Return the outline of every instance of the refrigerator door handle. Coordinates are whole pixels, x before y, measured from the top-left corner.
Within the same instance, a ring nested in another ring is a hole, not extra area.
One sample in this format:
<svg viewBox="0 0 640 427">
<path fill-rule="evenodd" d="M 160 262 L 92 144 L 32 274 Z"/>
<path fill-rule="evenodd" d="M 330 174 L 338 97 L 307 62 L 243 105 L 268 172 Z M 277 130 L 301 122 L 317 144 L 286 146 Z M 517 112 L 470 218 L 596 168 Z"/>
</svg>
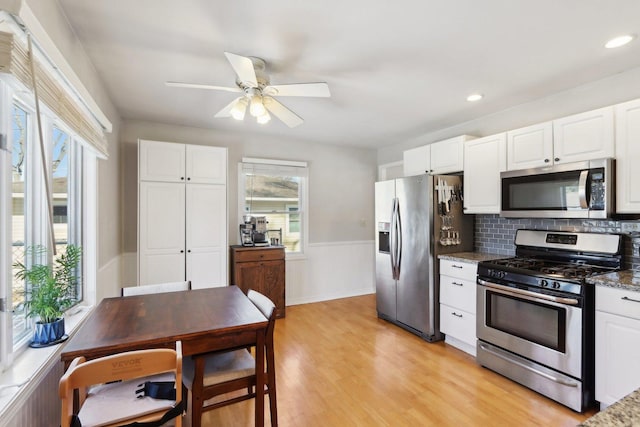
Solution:
<svg viewBox="0 0 640 427">
<path fill-rule="evenodd" d="M 397 199 L 393 198 L 392 202 L 391 223 L 391 227 L 389 236 L 390 242 L 390 257 L 392 276 L 393 280 L 397 280 L 396 273 L 395 253 L 396 243 L 396 236 L 395 232 L 396 226 L 396 203 Z"/>
<path fill-rule="evenodd" d="M 400 206 L 399 201 L 400 200 L 396 199 L 396 254 L 395 258 L 396 270 L 396 280 L 399 280 L 401 271 L 400 270 L 402 254 L 402 226 L 400 212 Z"/>
</svg>

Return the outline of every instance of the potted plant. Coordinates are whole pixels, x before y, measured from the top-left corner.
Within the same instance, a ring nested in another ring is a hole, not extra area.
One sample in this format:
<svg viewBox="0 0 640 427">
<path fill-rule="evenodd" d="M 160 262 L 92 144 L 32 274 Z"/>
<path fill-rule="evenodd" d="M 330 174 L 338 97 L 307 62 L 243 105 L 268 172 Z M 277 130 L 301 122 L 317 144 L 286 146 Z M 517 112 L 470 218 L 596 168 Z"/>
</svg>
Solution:
<svg viewBox="0 0 640 427">
<path fill-rule="evenodd" d="M 45 264 L 33 264 L 28 269 L 25 262 L 15 262 L 13 266 L 16 270 L 15 277 L 26 282 L 25 303 L 26 316 L 37 318 L 31 346 L 36 347 L 48 346 L 62 341 L 65 337 L 64 320 L 63 315 L 64 311 L 76 302 L 76 289 L 79 282 L 78 271 L 82 252 L 80 246 L 68 245 L 65 252 L 61 254 L 54 260 L 53 265 Z M 41 256 L 48 251 L 44 247 L 38 246 L 30 250 L 33 254 Z"/>
</svg>

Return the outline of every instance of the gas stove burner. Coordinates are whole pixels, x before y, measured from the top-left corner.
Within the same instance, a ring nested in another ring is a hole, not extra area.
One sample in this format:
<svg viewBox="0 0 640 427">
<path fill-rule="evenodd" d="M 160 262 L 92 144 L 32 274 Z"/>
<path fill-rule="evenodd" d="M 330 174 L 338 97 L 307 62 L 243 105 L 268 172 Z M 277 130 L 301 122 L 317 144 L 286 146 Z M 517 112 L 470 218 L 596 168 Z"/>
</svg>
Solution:
<svg viewBox="0 0 640 427">
<path fill-rule="evenodd" d="M 541 260 L 526 258 L 509 258 L 507 259 L 502 259 L 493 261 L 496 265 L 500 265 L 511 268 L 526 269 L 534 269 L 543 265 L 545 263 Z"/>
<path fill-rule="evenodd" d="M 560 265 L 553 267 L 545 267 L 541 268 L 540 272 L 547 274 L 551 274 L 573 279 L 580 279 L 588 277 L 599 272 L 595 271 L 591 266 L 585 265 Z"/>
</svg>

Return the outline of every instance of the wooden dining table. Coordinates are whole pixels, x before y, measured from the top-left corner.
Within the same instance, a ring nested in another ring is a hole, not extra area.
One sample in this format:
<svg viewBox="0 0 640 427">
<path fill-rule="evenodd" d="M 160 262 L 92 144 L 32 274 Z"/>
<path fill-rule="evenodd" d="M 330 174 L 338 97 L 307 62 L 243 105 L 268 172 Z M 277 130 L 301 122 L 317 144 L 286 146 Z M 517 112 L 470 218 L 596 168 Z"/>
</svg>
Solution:
<svg viewBox="0 0 640 427">
<path fill-rule="evenodd" d="M 66 369 L 74 358 L 81 356 L 92 359 L 126 351 L 163 347 L 175 348 L 175 341 L 181 341 L 183 356 L 226 350 L 256 345 L 256 372 L 264 372 L 264 357 L 265 337 L 268 321 L 241 290 L 235 286 L 222 287 L 122 297 L 106 298 L 101 301 L 87 319 L 67 342 L 61 356 Z M 255 426 L 264 426 L 264 375 L 256 375 Z"/>
</svg>

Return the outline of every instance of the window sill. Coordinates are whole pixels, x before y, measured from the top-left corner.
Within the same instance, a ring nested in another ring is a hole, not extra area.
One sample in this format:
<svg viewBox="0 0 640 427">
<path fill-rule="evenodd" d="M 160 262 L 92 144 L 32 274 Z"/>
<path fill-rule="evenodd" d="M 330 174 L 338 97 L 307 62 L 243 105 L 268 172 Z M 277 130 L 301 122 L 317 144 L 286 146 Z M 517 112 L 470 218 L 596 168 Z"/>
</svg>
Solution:
<svg viewBox="0 0 640 427">
<path fill-rule="evenodd" d="M 8 419 L 10 413 L 18 408 L 20 403 L 37 388 L 40 380 L 48 371 L 54 363 L 60 363 L 60 355 L 66 343 L 49 347 L 36 349 L 27 347 L 0 376 L 0 419 Z M 65 314 L 65 331 L 71 337 L 91 312 L 93 307 L 87 305 L 71 309 L 72 314 Z"/>
</svg>

